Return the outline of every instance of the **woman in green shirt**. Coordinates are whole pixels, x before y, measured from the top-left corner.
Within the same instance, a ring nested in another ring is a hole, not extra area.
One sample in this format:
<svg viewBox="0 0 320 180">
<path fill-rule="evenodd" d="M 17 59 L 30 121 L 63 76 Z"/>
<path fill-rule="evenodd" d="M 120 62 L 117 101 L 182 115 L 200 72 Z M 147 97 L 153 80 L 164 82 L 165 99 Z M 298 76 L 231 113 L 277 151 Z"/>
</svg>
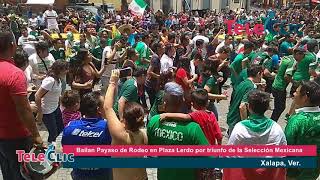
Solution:
<svg viewBox="0 0 320 180">
<path fill-rule="evenodd" d="M 223 81 L 223 78 L 218 75 L 218 69 L 220 62 L 219 60 L 215 60 L 213 61 L 209 60 L 204 63 L 205 64 L 204 67 L 202 75 L 199 81 L 200 88 L 205 88 L 203 89 L 207 90 L 210 102 L 208 106 L 208 110 L 212 111 L 215 115 L 217 120 L 218 120 L 218 112 L 215 103 L 216 100 L 220 100 L 225 99 L 228 97 L 225 95 L 220 95 L 219 92 L 219 83 Z"/>
</svg>

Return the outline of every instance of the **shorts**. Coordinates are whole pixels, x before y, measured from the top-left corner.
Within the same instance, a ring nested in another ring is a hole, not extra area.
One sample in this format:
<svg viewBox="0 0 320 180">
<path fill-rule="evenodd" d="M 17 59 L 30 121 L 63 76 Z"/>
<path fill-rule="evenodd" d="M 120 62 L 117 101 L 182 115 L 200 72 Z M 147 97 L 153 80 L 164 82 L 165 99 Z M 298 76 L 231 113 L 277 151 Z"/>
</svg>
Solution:
<svg viewBox="0 0 320 180">
<path fill-rule="evenodd" d="M 50 31 L 53 30 L 57 31 L 58 33 L 60 31 L 58 25 L 59 24 L 54 24 L 56 25 L 48 25 L 48 27 L 47 27 Z"/>
</svg>

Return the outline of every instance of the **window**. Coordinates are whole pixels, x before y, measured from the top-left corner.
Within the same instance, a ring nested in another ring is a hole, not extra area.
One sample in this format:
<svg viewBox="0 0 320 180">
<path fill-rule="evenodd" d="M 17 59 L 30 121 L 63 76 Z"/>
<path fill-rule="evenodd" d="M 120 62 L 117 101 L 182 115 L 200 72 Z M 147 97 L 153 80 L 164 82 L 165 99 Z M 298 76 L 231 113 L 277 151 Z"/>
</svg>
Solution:
<svg viewBox="0 0 320 180">
<path fill-rule="evenodd" d="M 234 3 L 240 3 L 240 0 L 233 0 Z"/>
</svg>

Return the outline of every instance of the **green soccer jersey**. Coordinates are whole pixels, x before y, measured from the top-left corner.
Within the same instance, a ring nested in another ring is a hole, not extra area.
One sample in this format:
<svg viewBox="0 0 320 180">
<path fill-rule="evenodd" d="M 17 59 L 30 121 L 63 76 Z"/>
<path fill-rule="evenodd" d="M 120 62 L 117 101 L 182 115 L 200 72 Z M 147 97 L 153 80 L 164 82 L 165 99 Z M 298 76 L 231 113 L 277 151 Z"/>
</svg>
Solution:
<svg viewBox="0 0 320 180">
<path fill-rule="evenodd" d="M 144 42 L 141 41 L 137 43 L 135 50 L 139 53 L 139 57 L 138 60 L 134 63 L 136 63 L 137 67 L 147 69 L 149 65 L 149 64 L 144 63 L 143 64 L 142 59 L 146 59 L 149 60 L 150 58 L 150 51 L 148 47 Z"/>
<path fill-rule="evenodd" d="M 203 74 L 202 73 L 201 79 L 202 80 L 198 82 L 198 88 L 204 88 L 207 82 L 210 77 L 210 76 Z"/>
<path fill-rule="evenodd" d="M 267 53 L 262 51 L 260 51 L 256 53 L 255 54 L 252 58 L 252 60 L 251 64 L 255 64 L 262 65 L 264 60 L 269 57 Z"/>
<path fill-rule="evenodd" d="M 241 54 L 243 53 L 237 55 L 233 62 L 230 64 L 230 68 L 234 70 L 234 71 L 235 72 L 231 71 L 231 80 L 233 88 L 236 88 L 243 80 L 243 76 L 241 76 L 242 71 L 243 71 L 253 63 L 253 60 L 255 56 L 256 58 L 256 54 L 253 50 L 250 54 L 245 54 L 247 55 Z M 246 68 L 242 68 L 242 61 L 246 58 L 250 59 L 248 60 L 250 61 L 246 61 Z M 237 75 L 234 74 L 236 73 Z"/>
<path fill-rule="evenodd" d="M 160 122 L 160 115 L 157 115 L 152 118 L 147 127 L 148 143 L 151 145 L 209 145 L 209 144 L 203 132 L 198 124 L 194 122 L 190 121 L 186 122 L 179 121 L 175 122 L 173 118 L 172 121 Z M 173 168 L 169 169 L 159 168 L 158 171 L 158 180 L 197 180 L 197 169 L 189 169 Z"/>
<path fill-rule="evenodd" d="M 210 92 L 209 93 L 215 94 L 219 94 L 219 87 L 217 79 L 215 76 L 212 76 L 207 80 L 205 85 L 209 87 L 210 88 Z"/>
<path fill-rule="evenodd" d="M 315 53 L 310 53 L 310 57 L 314 59 L 315 61 L 312 62 L 309 66 L 310 69 L 312 70 L 319 71 L 319 66 L 318 68 L 319 63 L 319 59 L 317 57 Z"/>
<path fill-rule="evenodd" d="M 150 119 L 154 116 L 158 114 L 159 114 L 159 110 L 158 109 L 159 105 L 163 104 L 163 100 L 164 92 L 165 91 L 161 90 L 156 94 L 156 97 L 154 103 L 151 108 L 149 113 L 149 117 Z"/>
<path fill-rule="evenodd" d="M 265 41 L 267 42 L 271 42 L 275 40 L 276 34 L 268 33 L 265 37 Z"/>
<path fill-rule="evenodd" d="M 279 67 L 277 75 L 275 77 L 274 81 L 272 85 L 273 88 L 277 90 L 282 90 L 280 91 L 286 90 L 287 86 L 288 86 L 288 82 L 286 82 L 285 77 L 287 75 L 291 75 L 289 74 L 293 72 L 291 72 L 295 61 L 294 57 L 292 55 L 284 57 L 281 61 L 281 63 Z"/>
<path fill-rule="evenodd" d="M 302 60 L 298 63 L 297 64 L 296 70 L 293 76 L 293 80 L 296 81 L 300 82 L 305 80 L 306 81 L 310 80 L 310 76 L 309 69 L 310 64 L 311 64 L 316 61 L 316 59 L 314 55 L 312 53 L 308 52 Z"/>
<path fill-rule="evenodd" d="M 231 75 L 231 81 L 233 86 L 236 87 L 239 83 L 239 75 L 242 70 L 242 61 L 245 57 L 244 54 L 240 53 L 242 54 L 238 54 L 234 60 L 230 65 L 231 70 L 232 68 Z"/>
<path fill-rule="evenodd" d="M 293 177 L 297 180 L 317 179 L 320 173 L 319 167 L 320 163 L 320 157 L 319 159 L 320 149 L 319 150 L 320 142 L 320 107 L 303 107 L 305 108 L 298 109 L 296 114 L 290 117 L 287 125 L 285 129 L 285 133 L 287 140 L 288 145 L 317 145 L 318 151 L 318 169 L 295 169 L 293 168 L 287 169 L 287 176 Z"/>
<path fill-rule="evenodd" d="M 230 130 L 232 130 L 235 125 L 241 120 L 239 107 L 242 102 L 247 102 L 247 97 L 249 92 L 254 89 L 256 88 L 256 86 L 251 80 L 247 79 L 246 79 L 237 86 L 232 96 L 232 101 L 230 102 L 229 111 L 227 115 L 227 123 L 229 127 Z"/>
<path fill-rule="evenodd" d="M 136 80 L 133 78 L 126 80 L 124 84 L 122 86 L 118 96 L 117 100 L 114 105 L 114 109 L 117 114 L 118 112 L 118 102 L 121 97 L 125 98 L 127 101 L 128 102 L 138 102 L 138 90 Z"/>
<path fill-rule="evenodd" d="M 92 55 L 96 58 L 100 59 L 101 61 L 102 57 L 103 49 L 101 46 L 96 46 L 95 48 L 91 50 Z"/>
<path fill-rule="evenodd" d="M 61 48 L 58 50 L 57 50 L 53 48 L 50 52 L 56 61 L 57 60 L 65 60 L 65 50 L 62 48 Z"/>
<path fill-rule="evenodd" d="M 262 65 L 264 69 L 266 69 L 270 71 L 268 72 L 273 72 L 273 63 L 272 58 L 266 53 L 264 53 L 260 55 L 261 60 L 260 65 Z"/>
<path fill-rule="evenodd" d="M 39 35 L 37 31 L 31 31 L 29 34 L 35 37 L 38 37 Z"/>
</svg>

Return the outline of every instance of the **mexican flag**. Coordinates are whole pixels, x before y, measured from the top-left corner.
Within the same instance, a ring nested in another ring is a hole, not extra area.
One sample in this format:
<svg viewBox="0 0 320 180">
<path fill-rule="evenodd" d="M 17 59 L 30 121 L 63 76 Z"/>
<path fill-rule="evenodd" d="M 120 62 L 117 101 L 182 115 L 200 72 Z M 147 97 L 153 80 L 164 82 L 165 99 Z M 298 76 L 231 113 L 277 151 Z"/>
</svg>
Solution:
<svg viewBox="0 0 320 180">
<path fill-rule="evenodd" d="M 143 0 L 132 0 L 132 1 L 129 6 L 129 9 L 133 15 L 142 16 L 143 16 L 145 9 L 147 5 L 145 1 Z"/>
</svg>

